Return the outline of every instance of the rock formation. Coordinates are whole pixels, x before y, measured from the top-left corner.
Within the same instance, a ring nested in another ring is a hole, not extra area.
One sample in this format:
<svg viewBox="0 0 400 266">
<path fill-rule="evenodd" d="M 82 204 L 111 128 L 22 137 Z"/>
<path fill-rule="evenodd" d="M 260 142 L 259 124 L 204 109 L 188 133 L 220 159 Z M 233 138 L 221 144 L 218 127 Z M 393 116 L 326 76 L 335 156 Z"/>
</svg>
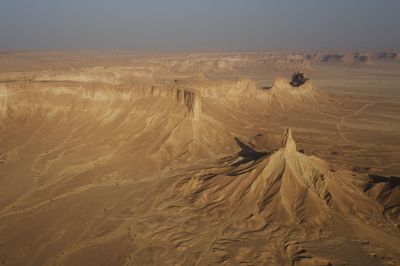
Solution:
<svg viewBox="0 0 400 266">
<path fill-rule="evenodd" d="M 177 184 L 176 191 L 176 197 L 182 197 L 199 208 L 227 206 L 239 217 L 246 217 L 250 215 L 260 215 L 269 219 L 283 221 L 287 223 L 304 223 L 319 224 L 330 221 L 337 215 L 345 216 L 355 212 L 365 215 L 364 218 L 379 218 L 382 208 L 375 202 L 369 199 L 357 185 L 352 181 L 353 177 L 351 173 L 344 171 L 333 172 L 329 164 L 315 157 L 302 154 L 296 150 L 296 144 L 292 137 L 291 130 L 286 130 L 283 137 L 282 148 L 270 156 L 266 155 L 251 163 L 238 164 L 236 169 L 221 173 L 206 174 L 202 177 L 184 179 Z"/>
</svg>

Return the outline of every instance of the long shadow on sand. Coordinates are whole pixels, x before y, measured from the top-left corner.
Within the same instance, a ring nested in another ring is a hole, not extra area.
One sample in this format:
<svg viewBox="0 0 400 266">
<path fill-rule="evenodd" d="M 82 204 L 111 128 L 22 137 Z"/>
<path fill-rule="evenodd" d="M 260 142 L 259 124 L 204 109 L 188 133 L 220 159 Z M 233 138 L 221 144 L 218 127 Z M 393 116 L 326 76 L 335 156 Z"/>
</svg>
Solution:
<svg viewBox="0 0 400 266">
<path fill-rule="evenodd" d="M 238 166 L 242 164 L 249 163 L 247 162 L 255 161 L 261 158 L 261 157 L 271 154 L 268 152 L 260 152 L 253 149 L 253 148 L 239 140 L 239 139 L 235 137 L 234 139 L 239 146 L 241 150 L 238 153 L 239 156 L 243 158 L 243 159 L 233 164 L 234 166 Z"/>
</svg>

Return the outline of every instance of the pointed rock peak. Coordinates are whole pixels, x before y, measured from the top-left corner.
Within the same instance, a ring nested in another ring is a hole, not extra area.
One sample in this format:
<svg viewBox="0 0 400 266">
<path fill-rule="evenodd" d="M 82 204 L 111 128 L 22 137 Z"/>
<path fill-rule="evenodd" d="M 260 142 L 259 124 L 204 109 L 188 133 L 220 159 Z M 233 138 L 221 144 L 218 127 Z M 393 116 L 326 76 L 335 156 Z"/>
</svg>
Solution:
<svg viewBox="0 0 400 266">
<path fill-rule="evenodd" d="M 285 129 L 285 130 L 282 143 L 282 148 L 286 151 L 296 151 L 296 143 L 293 138 L 291 129 Z"/>
</svg>

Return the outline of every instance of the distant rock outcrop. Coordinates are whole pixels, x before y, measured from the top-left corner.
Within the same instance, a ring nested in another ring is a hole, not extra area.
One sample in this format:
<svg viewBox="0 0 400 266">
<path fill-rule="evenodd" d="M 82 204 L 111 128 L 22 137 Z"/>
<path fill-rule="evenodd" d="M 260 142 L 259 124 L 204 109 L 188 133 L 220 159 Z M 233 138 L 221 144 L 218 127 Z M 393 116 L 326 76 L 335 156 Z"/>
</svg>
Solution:
<svg viewBox="0 0 400 266">
<path fill-rule="evenodd" d="M 305 77 L 304 73 L 298 72 L 293 73 L 291 79 L 290 84 L 295 87 L 298 87 L 302 85 L 308 81 L 309 79 Z"/>
<path fill-rule="evenodd" d="M 323 64 L 333 64 L 356 65 L 368 65 L 372 63 L 371 57 L 371 53 L 365 52 L 340 52 L 334 51 L 332 52 L 321 52 L 309 54 L 307 55 L 310 59 L 312 63 L 318 64 L 322 63 Z"/>
</svg>

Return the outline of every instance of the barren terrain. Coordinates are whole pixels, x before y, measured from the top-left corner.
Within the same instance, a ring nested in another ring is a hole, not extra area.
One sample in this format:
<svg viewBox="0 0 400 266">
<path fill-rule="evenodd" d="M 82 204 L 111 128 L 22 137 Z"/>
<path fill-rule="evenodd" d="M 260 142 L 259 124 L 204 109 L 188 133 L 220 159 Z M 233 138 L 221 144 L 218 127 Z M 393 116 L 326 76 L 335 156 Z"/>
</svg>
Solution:
<svg viewBox="0 0 400 266">
<path fill-rule="evenodd" d="M 296 53 L 291 54 L 269 53 L 147 55 L 122 51 L 0 53 L 0 263 L 7 265 L 288 265 L 400 265 L 400 58 L 398 53 L 380 52 L 349 53 L 338 52 Z M 304 71 L 310 80 L 297 89 L 289 84 L 290 74 L 298 70 Z"/>
</svg>

